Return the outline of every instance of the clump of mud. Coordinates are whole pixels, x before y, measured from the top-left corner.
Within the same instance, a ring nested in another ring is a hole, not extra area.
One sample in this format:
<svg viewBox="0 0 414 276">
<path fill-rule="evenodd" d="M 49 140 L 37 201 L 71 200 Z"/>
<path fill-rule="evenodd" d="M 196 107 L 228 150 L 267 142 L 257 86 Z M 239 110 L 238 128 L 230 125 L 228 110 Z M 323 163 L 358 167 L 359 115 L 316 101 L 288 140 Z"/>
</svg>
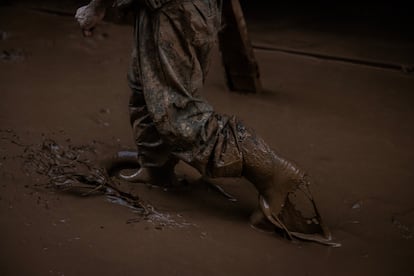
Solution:
<svg viewBox="0 0 414 276">
<path fill-rule="evenodd" d="M 191 224 L 176 221 L 171 215 L 157 211 L 155 207 L 141 199 L 138 195 L 130 193 L 120 181 L 110 177 L 104 168 L 99 166 L 98 157 L 100 152 L 98 143 L 96 141 L 86 145 L 73 145 L 68 138 L 65 143 L 60 143 L 50 138 L 44 138 L 39 144 L 25 145 L 13 131 L 1 131 L 10 135 L 2 137 L 3 142 L 5 140 L 22 148 L 23 152 L 20 156 L 23 161 L 23 169 L 28 176 L 35 174 L 39 176 L 41 180 L 39 185 L 45 188 L 52 188 L 63 192 L 67 192 L 81 196 L 104 195 L 110 202 L 128 207 L 138 216 L 126 222 L 131 223 L 142 221 L 146 221 L 154 224 L 157 229 L 165 227 L 184 227 Z"/>
</svg>

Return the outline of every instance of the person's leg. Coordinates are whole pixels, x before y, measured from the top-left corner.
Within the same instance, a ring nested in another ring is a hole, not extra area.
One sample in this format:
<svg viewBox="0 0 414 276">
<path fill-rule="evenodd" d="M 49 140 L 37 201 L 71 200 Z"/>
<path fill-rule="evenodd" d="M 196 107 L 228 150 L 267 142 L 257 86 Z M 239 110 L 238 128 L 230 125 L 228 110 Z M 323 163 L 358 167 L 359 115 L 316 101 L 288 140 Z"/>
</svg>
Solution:
<svg viewBox="0 0 414 276">
<path fill-rule="evenodd" d="M 139 182 L 148 183 L 156 185 L 169 185 L 176 181 L 174 171 L 175 166 L 179 160 L 172 156 L 169 151 L 169 147 L 163 142 L 148 112 L 142 88 L 139 66 L 139 57 L 136 48 L 134 48 L 132 54 L 130 68 L 128 74 L 128 83 L 132 93 L 130 97 L 129 106 L 130 121 L 137 150 L 137 160 L 139 167 L 137 171 L 130 175 L 120 175 L 123 179 L 134 182 Z"/>
<path fill-rule="evenodd" d="M 154 13 L 143 12 L 140 23 L 139 48 L 143 90 L 148 110 L 157 130 L 164 142 L 170 145 L 172 154 L 198 169 L 201 174 L 211 177 L 234 177 L 245 176 L 257 189 L 260 195 L 259 202 L 262 216 L 278 228 L 293 236 L 325 242 L 328 233 L 321 220 L 308 188 L 308 183 L 304 173 L 296 166 L 271 150 L 265 142 L 236 118 L 218 114 L 198 93 L 203 85 L 210 58 L 210 51 L 215 42 L 217 29 L 217 12 L 215 0 L 196 0 L 188 1 L 182 0 L 166 6 Z"/>
</svg>

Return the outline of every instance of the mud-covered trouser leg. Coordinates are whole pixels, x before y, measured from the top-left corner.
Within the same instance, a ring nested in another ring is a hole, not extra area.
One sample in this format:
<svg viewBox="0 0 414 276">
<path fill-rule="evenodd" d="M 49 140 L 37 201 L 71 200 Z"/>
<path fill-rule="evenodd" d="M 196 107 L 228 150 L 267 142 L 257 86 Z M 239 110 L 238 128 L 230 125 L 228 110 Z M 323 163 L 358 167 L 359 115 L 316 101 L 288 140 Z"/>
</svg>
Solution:
<svg viewBox="0 0 414 276">
<path fill-rule="evenodd" d="M 171 167 L 172 171 L 178 161 L 176 158 L 171 156 L 167 145 L 162 140 L 148 112 L 142 88 L 139 70 L 139 59 L 136 48 L 134 49 L 132 55 L 130 69 L 128 73 L 128 81 L 131 92 L 129 103 L 130 122 L 133 130 L 133 134 L 138 152 L 138 161 L 141 167 L 161 168 L 166 167 Z"/>
<path fill-rule="evenodd" d="M 211 51 L 215 44 L 218 25 L 217 5 L 215 0 L 192 0 L 190 1 L 173 1 L 155 12 L 145 9 L 141 10 L 137 23 L 137 44 L 140 62 L 139 62 L 144 95 L 148 111 L 163 141 L 171 147 L 171 153 L 175 156 L 196 168 L 201 174 L 211 176 L 241 176 L 242 161 L 240 151 L 237 146 L 235 126 L 237 120 L 233 117 L 218 114 L 202 97 L 199 92 L 203 86 L 208 69 L 211 56 Z"/>
<path fill-rule="evenodd" d="M 199 95 L 199 90 L 203 87 L 218 28 L 217 6 L 216 0 L 186 0 L 181 1 L 173 1 L 154 12 L 142 9 L 138 22 L 139 34 L 136 35 L 139 52 L 139 66 L 142 78 L 143 92 L 147 110 L 153 121 L 142 121 L 153 124 L 158 132 L 149 139 L 162 148 L 163 143 L 170 145 L 172 154 L 197 169 L 201 174 L 213 177 L 231 177 L 244 176 L 254 184 L 259 192 L 261 209 L 268 220 L 275 226 L 284 230 L 291 235 L 309 239 L 314 238 L 313 234 L 325 234 L 319 215 L 308 189 L 308 183 L 303 172 L 293 164 L 272 151 L 266 143 L 251 130 L 245 127 L 237 118 L 219 114 Z M 294 203 L 303 193 L 305 196 L 304 200 L 310 208 L 309 216 L 296 208 L 301 205 Z M 147 145 L 137 143 L 145 151 Z M 137 134 L 149 133 L 137 130 Z M 303 233 L 313 236 L 299 235 Z"/>
</svg>

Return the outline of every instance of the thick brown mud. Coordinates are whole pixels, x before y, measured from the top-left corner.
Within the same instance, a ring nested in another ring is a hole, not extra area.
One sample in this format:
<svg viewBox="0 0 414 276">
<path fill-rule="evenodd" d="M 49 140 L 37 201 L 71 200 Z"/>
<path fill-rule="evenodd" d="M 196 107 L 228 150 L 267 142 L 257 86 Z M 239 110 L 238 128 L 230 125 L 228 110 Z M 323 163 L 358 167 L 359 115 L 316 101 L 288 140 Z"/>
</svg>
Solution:
<svg viewBox="0 0 414 276">
<path fill-rule="evenodd" d="M 176 173 L 188 183 L 172 189 L 153 188 L 136 184 L 124 187 L 155 209 L 153 218 L 143 217 L 117 197 L 108 198 L 101 194 L 87 197 L 45 188 L 45 180 L 34 173 L 28 173 L 22 165 L 25 147 L 42 145 L 44 139 L 53 139 L 63 145 L 98 145 L 102 154 L 133 147 L 127 107 L 129 95 L 126 77 L 132 43 L 131 27 L 104 23 L 93 38 L 84 38 L 72 18 L 53 15 L 21 8 L 0 7 L 1 38 L 0 43 L 0 226 L 0 275 L 115 275 L 251 275 L 259 273 L 265 275 L 412 275 L 414 211 L 413 199 L 414 155 L 413 103 L 414 77 L 409 74 L 268 51 L 256 51 L 266 92 L 259 95 L 243 95 L 227 92 L 218 53 L 212 64 L 208 81 L 203 94 L 219 112 L 236 115 L 253 128 L 272 146 L 304 168 L 314 179 L 313 192 L 320 211 L 335 240 L 343 245 L 339 248 L 331 248 L 312 243 L 290 242 L 278 235 L 259 232 L 249 227 L 249 217 L 257 207 L 257 193 L 252 185 L 243 179 L 213 179 L 238 201 L 230 201 L 205 184 L 193 169 L 180 163 Z"/>
</svg>

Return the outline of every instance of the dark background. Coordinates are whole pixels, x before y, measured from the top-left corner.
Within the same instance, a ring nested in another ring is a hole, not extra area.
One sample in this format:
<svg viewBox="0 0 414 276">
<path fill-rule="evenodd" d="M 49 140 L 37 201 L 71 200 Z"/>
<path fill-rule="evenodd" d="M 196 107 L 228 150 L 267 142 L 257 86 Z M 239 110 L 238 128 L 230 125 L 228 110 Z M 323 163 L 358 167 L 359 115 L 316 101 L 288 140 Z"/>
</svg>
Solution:
<svg viewBox="0 0 414 276">
<path fill-rule="evenodd" d="M 413 29 L 414 23 L 410 1 L 343 1 L 291 1 L 241 0 L 240 2 L 243 8 L 247 21 L 264 22 L 270 23 L 275 25 L 279 22 L 288 20 L 291 26 L 300 25 L 309 29 L 315 29 L 320 31 L 333 32 L 360 33 L 370 36 L 383 36 L 395 38 L 413 39 L 414 35 Z M 59 1 L 43 0 L 1 0 L 0 4 L 5 5 L 28 3 L 34 6 L 41 7 L 52 7 L 70 12 L 74 12 L 76 8 L 89 2 L 80 0 L 63 0 Z"/>
</svg>

